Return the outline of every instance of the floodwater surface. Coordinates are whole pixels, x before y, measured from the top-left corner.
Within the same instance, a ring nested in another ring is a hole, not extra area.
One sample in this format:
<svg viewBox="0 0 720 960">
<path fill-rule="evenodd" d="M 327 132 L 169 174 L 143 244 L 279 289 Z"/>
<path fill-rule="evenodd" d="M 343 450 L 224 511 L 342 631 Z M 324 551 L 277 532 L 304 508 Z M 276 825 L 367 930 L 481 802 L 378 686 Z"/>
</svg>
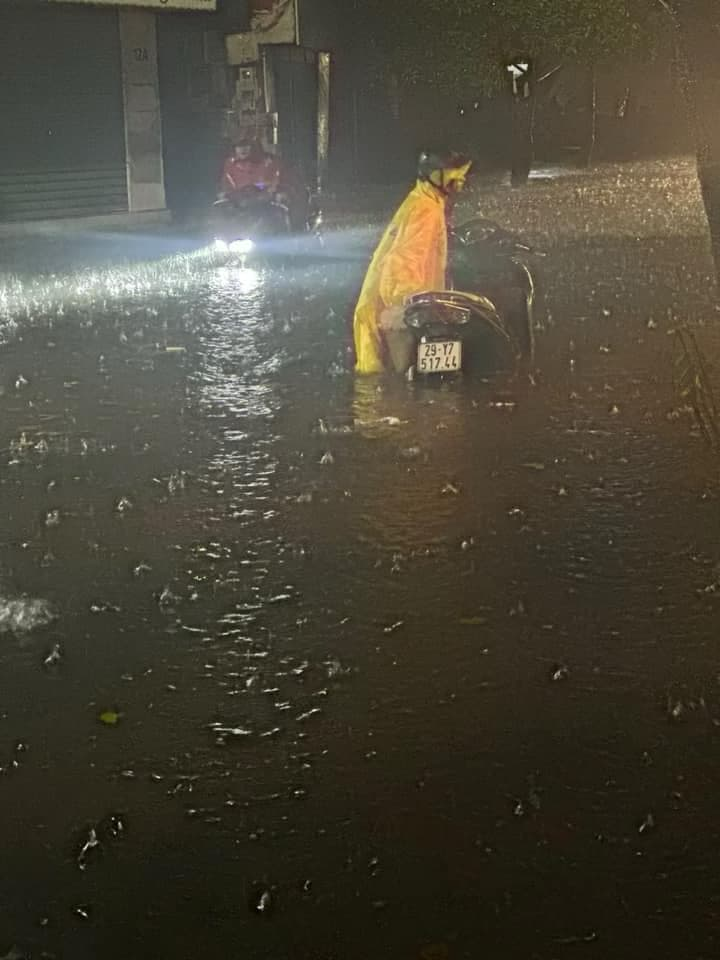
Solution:
<svg viewBox="0 0 720 960">
<path fill-rule="evenodd" d="M 535 367 L 478 381 L 414 382 L 357 381 L 349 371 L 348 318 L 373 230 L 348 229 L 329 238 L 324 257 L 296 269 L 221 265 L 186 251 L 167 258 L 6 275 L 0 297 L 0 836 L 0 955 L 91 960 L 498 958 L 716 957 L 720 908 L 718 797 L 720 703 L 718 466 L 673 392 L 673 331 L 681 320 L 695 324 L 711 360 L 716 343 L 708 251 L 692 167 L 680 160 L 478 193 L 471 202 L 546 249 Z"/>
</svg>

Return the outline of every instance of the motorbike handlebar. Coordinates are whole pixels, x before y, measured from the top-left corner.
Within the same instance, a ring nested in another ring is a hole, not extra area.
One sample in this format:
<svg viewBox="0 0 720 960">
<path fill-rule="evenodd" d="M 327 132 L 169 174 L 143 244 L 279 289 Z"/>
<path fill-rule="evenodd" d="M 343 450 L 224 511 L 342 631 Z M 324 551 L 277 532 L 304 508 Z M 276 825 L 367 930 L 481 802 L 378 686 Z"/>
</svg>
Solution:
<svg viewBox="0 0 720 960">
<path fill-rule="evenodd" d="M 521 240 L 511 233 L 501 228 L 497 223 L 481 218 L 474 218 L 452 231 L 452 237 L 463 246 L 486 245 L 524 253 L 540 257 L 547 256 L 544 252 Z"/>
<path fill-rule="evenodd" d="M 547 256 L 546 252 L 528 244 L 517 241 L 515 244 L 515 249 L 521 252 L 527 253 L 536 257 L 543 258 Z"/>
</svg>

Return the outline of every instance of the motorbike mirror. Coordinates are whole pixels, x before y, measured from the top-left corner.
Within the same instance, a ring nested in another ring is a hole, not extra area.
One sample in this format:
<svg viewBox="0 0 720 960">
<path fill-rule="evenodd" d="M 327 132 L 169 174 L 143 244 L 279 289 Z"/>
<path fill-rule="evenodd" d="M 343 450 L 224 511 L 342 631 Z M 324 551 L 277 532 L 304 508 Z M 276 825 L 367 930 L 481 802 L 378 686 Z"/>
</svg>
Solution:
<svg viewBox="0 0 720 960">
<path fill-rule="evenodd" d="M 416 306 L 410 306 L 404 310 L 403 321 L 405 325 L 414 329 L 419 329 L 425 325 L 427 321 L 426 311 L 420 309 Z"/>
</svg>

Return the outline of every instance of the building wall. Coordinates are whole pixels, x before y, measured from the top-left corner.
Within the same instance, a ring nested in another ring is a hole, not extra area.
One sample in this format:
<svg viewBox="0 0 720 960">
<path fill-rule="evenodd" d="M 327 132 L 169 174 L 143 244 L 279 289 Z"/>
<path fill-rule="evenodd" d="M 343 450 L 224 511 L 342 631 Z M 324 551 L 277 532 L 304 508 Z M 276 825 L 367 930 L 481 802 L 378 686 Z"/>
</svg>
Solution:
<svg viewBox="0 0 720 960">
<path fill-rule="evenodd" d="M 218 0 L 218 13 L 153 11 L 133 6 L 96 6 L 84 3 L 49 3 L 44 0 L 0 0 L 0 127 L 3 132 L 0 154 L 0 220 L 160 210 L 165 207 L 166 150 L 163 145 L 164 135 L 170 140 L 171 173 L 188 166 L 190 176 L 213 191 L 216 168 L 200 170 L 187 159 L 211 141 L 216 155 L 220 149 L 217 132 L 203 137 L 203 128 L 211 127 L 218 111 L 226 108 L 226 97 L 203 96 L 204 85 L 215 86 L 227 67 L 208 62 L 206 37 L 214 34 L 222 52 L 222 29 L 233 29 L 247 22 L 247 0 Z M 159 62 L 158 41 L 173 24 L 181 42 L 167 44 L 165 64 Z M 200 52 L 188 61 L 187 50 Z M 161 91 L 160 72 L 165 82 Z"/>
<path fill-rule="evenodd" d="M 121 57 L 129 208 L 130 212 L 141 212 L 165 209 L 165 196 L 158 70 L 158 50 L 155 14 L 146 10 L 128 8 L 118 11 L 120 50 Z"/>
</svg>

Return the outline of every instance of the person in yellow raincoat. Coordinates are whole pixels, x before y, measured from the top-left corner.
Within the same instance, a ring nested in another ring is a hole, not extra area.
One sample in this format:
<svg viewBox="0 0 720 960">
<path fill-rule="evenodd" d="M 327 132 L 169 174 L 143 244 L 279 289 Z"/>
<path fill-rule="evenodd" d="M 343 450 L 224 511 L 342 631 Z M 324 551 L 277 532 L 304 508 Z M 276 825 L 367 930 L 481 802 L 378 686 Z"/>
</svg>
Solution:
<svg viewBox="0 0 720 960">
<path fill-rule="evenodd" d="M 353 326 L 357 374 L 379 373 L 392 366 L 391 353 L 393 330 L 397 331 L 403 305 L 407 297 L 426 290 L 446 289 L 448 209 L 452 197 L 463 188 L 472 163 L 457 154 L 441 155 L 424 153 L 420 157 L 417 182 L 392 219 L 372 257 L 355 310 Z"/>
</svg>

